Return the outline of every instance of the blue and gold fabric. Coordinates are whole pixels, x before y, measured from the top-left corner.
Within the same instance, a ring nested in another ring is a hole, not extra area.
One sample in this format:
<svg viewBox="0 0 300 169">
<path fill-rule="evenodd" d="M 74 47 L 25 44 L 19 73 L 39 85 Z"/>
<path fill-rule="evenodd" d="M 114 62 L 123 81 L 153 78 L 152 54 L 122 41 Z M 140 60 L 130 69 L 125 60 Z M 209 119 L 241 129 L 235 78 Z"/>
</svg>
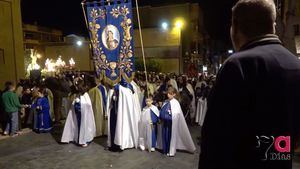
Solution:
<svg viewBox="0 0 300 169">
<path fill-rule="evenodd" d="M 103 78 L 109 83 L 113 85 L 119 82 L 123 76 L 123 78 L 130 83 L 134 76 L 134 56 L 133 33 L 132 10 L 132 4 L 131 0 L 109 0 L 111 1 L 104 0 L 86 3 L 87 7 L 87 14 L 88 24 L 92 46 L 93 54 L 93 60 L 95 65 L 95 69 L 98 76 Z"/>
</svg>

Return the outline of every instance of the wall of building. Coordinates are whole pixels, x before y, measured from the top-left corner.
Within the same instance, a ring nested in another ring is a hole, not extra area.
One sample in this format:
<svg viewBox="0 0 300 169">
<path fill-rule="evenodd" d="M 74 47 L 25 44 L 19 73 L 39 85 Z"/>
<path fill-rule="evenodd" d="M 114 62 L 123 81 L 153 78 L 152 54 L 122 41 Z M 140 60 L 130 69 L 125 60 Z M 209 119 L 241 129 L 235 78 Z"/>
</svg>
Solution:
<svg viewBox="0 0 300 169">
<path fill-rule="evenodd" d="M 155 28 L 158 30 L 160 29 L 163 22 L 168 23 L 169 29 L 174 29 L 176 21 L 180 20 L 184 23 L 182 28 L 179 33 L 177 31 L 177 35 L 169 36 L 170 38 L 175 37 L 179 43 L 180 50 L 178 52 L 180 58 L 179 72 L 185 72 L 189 63 L 185 63 L 185 59 L 186 60 L 190 61 L 192 56 L 195 59 L 201 59 L 203 54 L 201 50 L 205 47 L 204 40 L 204 36 L 205 32 L 203 24 L 202 11 L 198 3 L 183 3 L 181 4 L 170 5 L 162 6 L 144 6 L 139 8 L 142 29 L 145 30 L 146 28 L 145 34 L 147 34 L 147 31 L 154 31 L 151 35 L 149 40 L 144 38 L 145 44 L 147 40 L 156 47 L 157 42 L 159 47 L 163 43 L 168 45 L 172 45 L 172 42 L 165 43 L 160 39 L 167 39 L 164 37 L 160 37 L 163 35 L 158 31 L 148 30 L 148 28 Z M 136 15 L 136 11 L 134 8 L 133 13 L 133 19 L 135 28 L 138 28 L 137 16 Z"/>
<path fill-rule="evenodd" d="M 145 29 L 147 28 L 143 29 L 142 30 L 143 39 L 144 45 L 144 49 L 146 60 L 146 62 L 151 59 L 155 59 L 161 66 L 161 71 L 164 72 L 174 72 L 179 73 L 180 63 L 180 35 L 178 31 L 170 29 L 171 30 L 163 30 L 156 28 L 151 28 Z M 135 28 L 134 33 L 135 55 L 136 59 L 142 59 L 142 55 L 140 37 L 139 30 Z"/>
<path fill-rule="evenodd" d="M 68 62 L 72 57 L 76 63 L 76 69 L 84 71 L 92 71 L 93 69 L 93 65 L 90 59 L 89 48 L 89 46 L 88 41 L 81 46 L 77 46 L 72 43 L 70 44 L 66 43 L 60 44 L 53 44 L 46 46 L 45 47 L 45 56 L 43 60 L 42 61 L 43 64 L 45 60 L 47 58 L 55 60 L 57 59 L 59 55 L 63 58 L 61 59 L 64 60 L 68 65 Z M 43 67 L 45 65 L 41 66 Z"/>
<path fill-rule="evenodd" d="M 0 32 L 0 87 L 2 88 L 5 81 L 9 81 L 8 80 L 17 82 L 21 78 L 23 78 L 25 74 L 24 63 L 24 54 L 23 41 L 22 24 L 21 15 L 20 0 L 0 0 L 0 27 L 1 25 Z"/>
<path fill-rule="evenodd" d="M 168 73 L 180 73 L 178 72 L 179 68 L 179 59 L 177 58 L 160 58 L 155 60 L 158 62 L 161 66 L 162 64 L 161 71 L 161 72 Z"/>
<path fill-rule="evenodd" d="M 287 0 L 283 1 L 281 0 L 277 0 L 276 2 L 277 6 L 277 10 L 279 11 L 276 23 L 276 33 L 280 38 L 283 43 L 283 45 L 293 53 L 296 55 L 296 54 L 300 55 L 300 36 L 299 38 L 300 32 L 300 1 L 298 0 Z"/>
</svg>

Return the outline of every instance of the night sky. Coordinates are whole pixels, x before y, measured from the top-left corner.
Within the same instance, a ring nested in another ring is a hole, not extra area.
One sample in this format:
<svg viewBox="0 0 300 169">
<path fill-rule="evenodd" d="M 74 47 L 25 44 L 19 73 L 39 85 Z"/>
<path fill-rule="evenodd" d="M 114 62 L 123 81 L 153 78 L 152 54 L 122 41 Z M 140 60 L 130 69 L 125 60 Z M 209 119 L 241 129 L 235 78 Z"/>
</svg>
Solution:
<svg viewBox="0 0 300 169">
<path fill-rule="evenodd" d="M 72 0 L 68 1 L 64 0 L 59 0 L 43 1 L 43 3 L 39 3 L 35 0 L 22 0 L 22 14 L 23 22 L 32 24 L 36 21 L 40 25 L 59 29 L 63 30 L 64 34 L 72 34 L 87 35 L 87 31 L 85 25 L 84 18 L 82 13 L 81 2 L 83 0 Z M 229 29 L 230 25 L 231 9 L 234 4 L 237 0 L 188 0 L 139 0 L 139 6 L 148 5 L 157 6 L 161 5 L 178 3 L 193 2 L 198 2 L 203 10 L 204 14 L 204 22 L 206 29 L 209 34 L 211 38 L 228 42 L 229 40 Z"/>
</svg>

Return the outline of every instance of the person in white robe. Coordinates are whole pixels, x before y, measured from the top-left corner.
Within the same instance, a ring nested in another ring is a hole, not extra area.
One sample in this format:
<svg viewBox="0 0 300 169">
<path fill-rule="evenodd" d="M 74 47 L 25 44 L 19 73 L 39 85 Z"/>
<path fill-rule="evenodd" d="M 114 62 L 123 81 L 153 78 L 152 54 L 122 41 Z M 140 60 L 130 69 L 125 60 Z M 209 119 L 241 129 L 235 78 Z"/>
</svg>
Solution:
<svg viewBox="0 0 300 169">
<path fill-rule="evenodd" d="M 149 96 L 146 100 L 146 104 L 147 106 L 143 109 L 140 122 L 139 125 L 139 146 L 141 150 L 142 150 L 148 149 L 149 153 L 151 151 L 155 151 L 157 140 L 157 124 L 159 115 L 159 111 L 157 107 L 152 104 L 153 103 L 153 99 L 152 96 Z"/>
<path fill-rule="evenodd" d="M 115 88 L 109 90 L 108 95 L 107 103 L 108 123 L 108 139 L 107 144 L 111 151 L 118 151 L 118 149 L 122 150 L 130 148 L 138 148 L 138 125 L 140 118 L 141 108 L 138 97 L 135 93 L 134 87 L 129 83 L 127 83 L 123 78 L 120 83 L 113 87 Z"/>
<path fill-rule="evenodd" d="M 142 91 L 140 87 L 138 86 L 136 82 L 132 81 L 131 84 L 133 87 L 134 93 L 134 97 L 136 100 L 137 98 L 141 107 L 141 111 L 143 107 L 142 107 L 145 95 L 145 91 Z"/>
<path fill-rule="evenodd" d="M 181 150 L 185 150 L 192 153 L 196 150 L 195 146 L 190 133 L 184 117 L 179 103 L 175 98 L 177 92 L 173 87 L 169 87 L 168 90 L 168 99 L 164 104 L 160 112 L 160 117 L 161 123 L 158 135 L 157 146 L 158 148 L 162 149 L 164 154 L 168 156 L 175 156 L 176 152 L 177 149 Z"/>
<path fill-rule="evenodd" d="M 93 110 L 91 101 L 88 93 L 80 89 L 78 89 L 79 93 L 81 93 L 74 96 L 76 97 L 74 98 L 67 117 L 62 136 L 61 141 L 63 143 L 75 142 L 83 147 L 87 147 L 89 143 L 93 140 L 96 135 L 96 127 L 95 123 Z M 80 86 L 84 83 L 82 79 L 81 79 L 76 82 Z"/>
<path fill-rule="evenodd" d="M 197 106 L 195 121 L 198 125 L 203 126 L 204 119 L 206 114 L 207 108 L 207 99 L 204 97 L 200 97 L 198 101 Z"/>
<path fill-rule="evenodd" d="M 156 86 L 155 87 L 154 83 L 148 82 L 147 85 L 149 94 L 153 96 L 155 92 Z"/>
<path fill-rule="evenodd" d="M 195 118 L 196 104 L 195 93 L 193 88 L 191 84 L 189 83 L 187 83 L 186 87 L 192 96 L 193 96 L 192 101 L 190 107 L 190 119 L 194 119 Z"/>
<path fill-rule="evenodd" d="M 171 78 L 168 83 L 171 85 L 178 91 L 178 87 L 177 83 L 175 79 Z"/>
</svg>

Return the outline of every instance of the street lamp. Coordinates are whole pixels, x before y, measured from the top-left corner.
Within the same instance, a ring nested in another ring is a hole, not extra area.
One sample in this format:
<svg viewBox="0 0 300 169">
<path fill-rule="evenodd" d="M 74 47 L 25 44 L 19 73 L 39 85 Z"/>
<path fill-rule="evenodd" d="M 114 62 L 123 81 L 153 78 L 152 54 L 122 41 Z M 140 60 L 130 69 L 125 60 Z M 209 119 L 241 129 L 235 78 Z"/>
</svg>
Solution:
<svg viewBox="0 0 300 169">
<path fill-rule="evenodd" d="M 167 30 L 168 28 L 168 23 L 167 22 L 163 22 L 161 26 L 163 30 Z"/>
<path fill-rule="evenodd" d="M 83 42 L 79 40 L 76 42 L 77 46 L 82 46 L 82 44 Z"/>
<path fill-rule="evenodd" d="M 184 24 L 183 20 L 179 19 L 175 21 L 175 27 L 178 29 L 182 29 L 182 28 Z"/>
</svg>

